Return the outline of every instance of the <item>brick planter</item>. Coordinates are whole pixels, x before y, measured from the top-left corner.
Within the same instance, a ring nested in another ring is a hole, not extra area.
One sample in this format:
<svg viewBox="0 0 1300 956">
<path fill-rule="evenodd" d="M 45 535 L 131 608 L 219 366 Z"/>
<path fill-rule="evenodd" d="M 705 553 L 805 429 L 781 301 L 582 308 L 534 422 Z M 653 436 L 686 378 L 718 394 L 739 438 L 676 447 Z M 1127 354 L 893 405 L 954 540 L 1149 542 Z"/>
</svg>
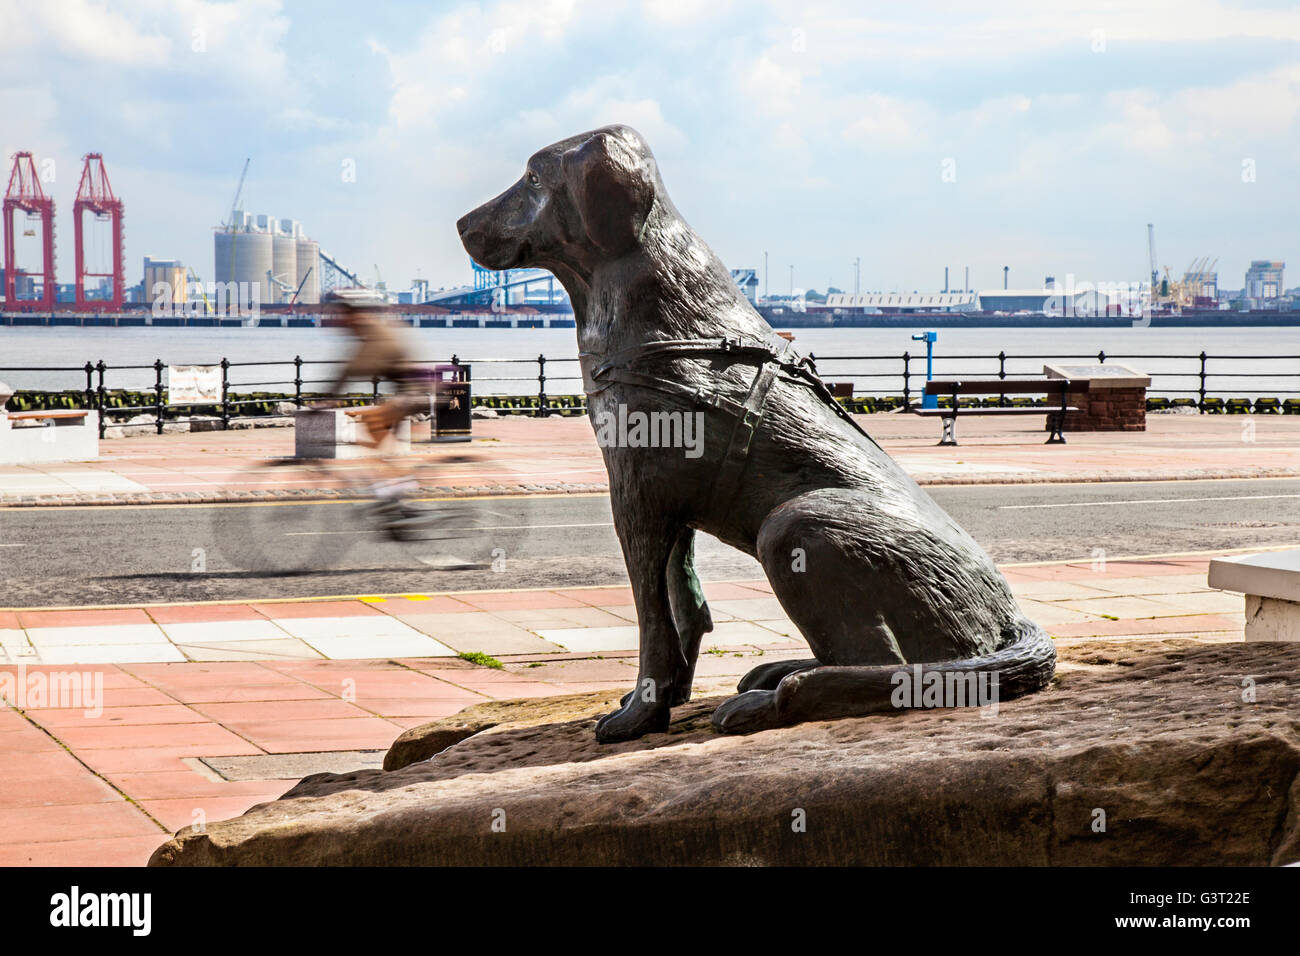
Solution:
<svg viewBox="0 0 1300 956">
<path fill-rule="evenodd" d="M 1128 367 L 1114 364 L 1089 366 L 1049 365 L 1044 367 L 1044 374 L 1050 378 L 1068 378 L 1072 381 L 1089 381 L 1088 392 L 1069 393 L 1068 404 L 1081 410 L 1066 414 L 1064 431 L 1145 431 L 1146 391 L 1151 381 L 1149 377 Z"/>
<path fill-rule="evenodd" d="M 1065 431 L 1145 431 L 1146 402 L 1145 397 L 1146 389 L 1141 387 L 1101 389 L 1084 393 L 1069 393 L 1069 404 L 1080 409 L 1078 413 L 1067 413 L 1064 425 Z"/>
</svg>

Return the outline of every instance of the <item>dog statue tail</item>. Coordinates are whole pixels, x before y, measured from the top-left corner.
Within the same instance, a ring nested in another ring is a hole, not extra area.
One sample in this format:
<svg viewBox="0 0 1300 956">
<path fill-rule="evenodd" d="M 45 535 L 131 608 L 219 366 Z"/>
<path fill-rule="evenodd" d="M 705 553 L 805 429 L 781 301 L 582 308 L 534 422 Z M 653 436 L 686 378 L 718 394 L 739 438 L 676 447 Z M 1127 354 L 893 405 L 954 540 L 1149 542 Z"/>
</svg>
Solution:
<svg viewBox="0 0 1300 956">
<path fill-rule="evenodd" d="M 1052 638 L 1037 624 L 1022 618 L 1007 630 L 1005 644 L 994 652 L 973 658 L 924 663 L 852 666 L 819 665 L 814 662 L 776 662 L 771 666 L 775 672 L 784 665 L 791 669 L 772 690 L 748 689 L 749 677 L 740 685 L 740 694 L 717 709 L 712 720 L 716 730 L 728 733 L 744 733 L 810 721 L 837 719 L 904 709 L 961 706 L 987 706 L 1040 690 L 1051 682 L 1055 669 L 1056 653 Z"/>
</svg>

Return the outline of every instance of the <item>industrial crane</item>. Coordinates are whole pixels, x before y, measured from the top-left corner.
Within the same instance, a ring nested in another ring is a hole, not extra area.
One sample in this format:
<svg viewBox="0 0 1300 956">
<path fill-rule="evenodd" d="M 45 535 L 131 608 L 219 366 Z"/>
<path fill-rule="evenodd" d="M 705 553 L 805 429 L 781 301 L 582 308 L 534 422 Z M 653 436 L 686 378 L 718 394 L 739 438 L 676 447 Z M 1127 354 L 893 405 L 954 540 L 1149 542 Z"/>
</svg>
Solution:
<svg viewBox="0 0 1300 956">
<path fill-rule="evenodd" d="M 229 216 L 224 226 L 228 232 L 235 232 L 235 218 L 238 211 L 240 198 L 251 158 L 247 158 L 241 173 Z"/>
<path fill-rule="evenodd" d="M 197 287 L 204 303 L 204 309 L 205 315 L 215 312 L 206 294 L 202 281 L 194 271 L 191 266 L 188 270 L 188 274 L 190 278 Z"/>
<path fill-rule="evenodd" d="M 1156 264 L 1156 225 L 1148 221 L 1147 228 L 1147 244 L 1151 253 L 1151 296 L 1154 300 L 1159 294 L 1162 299 L 1169 294 L 1169 278 L 1166 274 L 1164 285 L 1161 285 L 1160 276 L 1160 269 Z M 1167 274 L 1170 269 L 1164 269 Z"/>
<path fill-rule="evenodd" d="M 271 270 L 267 270 L 267 278 L 268 282 L 281 290 L 281 291 L 291 293 L 287 304 L 291 307 L 296 304 L 296 300 L 312 271 L 311 266 L 309 268 L 296 288 L 279 277 L 274 275 Z"/>
</svg>

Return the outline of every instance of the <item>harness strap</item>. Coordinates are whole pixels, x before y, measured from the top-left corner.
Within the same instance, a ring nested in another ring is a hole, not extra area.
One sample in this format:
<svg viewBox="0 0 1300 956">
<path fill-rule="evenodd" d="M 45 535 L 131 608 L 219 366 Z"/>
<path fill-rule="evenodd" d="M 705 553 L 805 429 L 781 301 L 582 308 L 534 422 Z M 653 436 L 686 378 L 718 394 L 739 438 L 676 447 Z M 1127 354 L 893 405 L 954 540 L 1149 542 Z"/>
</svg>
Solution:
<svg viewBox="0 0 1300 956">
<path fill-rule="evenodd" d="M 729 506 L 739 489 L 741 479 L 748 461 L 749 451 L 754 434 L 761 420 L 763 408 L 772 385 L 777 377 L 776 369 L 773 363 L 768 362 L 761 366 L 748 393 L 735 422 L 725 455 L 714 480 L 712 495 L 712 506 L 715 511 L 724 510 Z"/>
<path fill-rule="evenodd" d="M 595 396 L 616 382 L 669 394 L 695 404 L 717 409 L 735 418 L 728 446 L 715 478 L 711 498 L 714 509 L 726 508 L 737 492 L 746 466 L 753 437 L 761 421 L 765 402 L 773 384 L 778 379 L 807 387 L 873 445 L 875 441 L 834 397 L 812 368 L 809 359 L 798 356 L 787 344 L 778 349 L 764 342 L 723 339 L 668 340 L 646 343 L 625 349 L 608 356 L 580 352 L 585 391 L 588 396 Z M 631 361 L 656 356 L 675 357 L 685 355 L 693 356 L 720 355 L 759 365 L 744 402 L 737 402 L 699 388 L 690 388 L 677 382 L 626 367 Z M 589 372 L 589 363 L 594 358 L 601 358 L 601 364 Z"/>
<path fill-rule="evenodd" d="M 632 385 L 679 397 L 693 403 L 717 409 L 733 416 L 743 414 L 744 405 L 719 395 L 706 392 L 701 389 L 693 389 L 673 381 L 657 378 L 628 369 L 609 369 L 602 376 L 602 381 L 594 388 L 586 390 L 589 396 L 598 394 L 615 383 Z"/>
<path fill-rule="evenodd" d="M 697 353 L 718 354 L 732 356 L 738 359 L 781 360 L 786 358 L 784 350 L 779 352 L 766 343 L 753 340 L 695 339 L 665 340 L 637 345 L 604 357 L 602 364 L 598 366 L 593 374 L 597 378 L 606 370 L 627 365 L 631 361 L 659 354 L 670 353 L 674 355 Z"/>
</svg>

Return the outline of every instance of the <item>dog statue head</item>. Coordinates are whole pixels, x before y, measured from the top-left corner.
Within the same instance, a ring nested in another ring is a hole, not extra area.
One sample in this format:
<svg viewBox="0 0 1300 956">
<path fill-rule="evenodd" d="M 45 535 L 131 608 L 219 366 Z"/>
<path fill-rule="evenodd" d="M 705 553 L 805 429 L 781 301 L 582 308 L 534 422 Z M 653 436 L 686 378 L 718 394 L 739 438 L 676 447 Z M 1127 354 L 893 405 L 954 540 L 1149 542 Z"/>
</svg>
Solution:
<svg viewBox="0 0 1300 956">
<path fill-rule="evenodd" d="M 527 267 L 548 268 L 564 279 L 566 272 L 587 280 L 596 264 L 620 257 L 636 249 L 663 189 L 654 157 L 641 135 L 628 126 L 614 125 L 571 137 L 538 151 L 529 159 L 522 177 L 505 192 L 459 219 L 457 226 L 464 247 L 479 264 L 494 270 Z"/>
</svg>

